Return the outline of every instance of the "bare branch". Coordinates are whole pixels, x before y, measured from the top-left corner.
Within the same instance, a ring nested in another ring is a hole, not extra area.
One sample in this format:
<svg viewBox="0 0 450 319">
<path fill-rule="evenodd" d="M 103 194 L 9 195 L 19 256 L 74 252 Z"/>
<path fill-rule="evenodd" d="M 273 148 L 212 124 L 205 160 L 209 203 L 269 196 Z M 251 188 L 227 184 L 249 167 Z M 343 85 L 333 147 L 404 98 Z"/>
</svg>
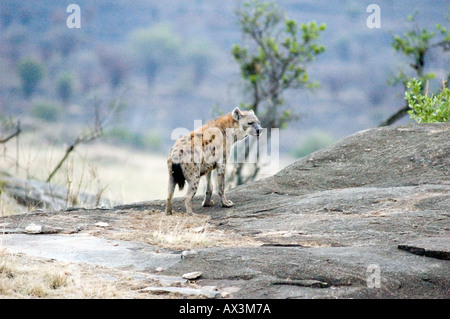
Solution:
<svg viewBox="0 0 450 319">
<path fill-rule="evenodd" d="M 83 143 L 87 143 L 96 139 L 102 135 L 103 129 L 101 125 L 95 128 L 95 129 L 84 136 L 80 137 L 76 137 L 78 138 L 70 145 L 68 147 L 64 156 L 63 157 L 51 173 L 47 179 L 46 182 L 50 182 L 56 173 L 61 167 L 68 157 L 78 145 Z"/>
<path fill-rule="evenodd" d="M 74 150 L 79 144 L 87 143 L 92 141 L 98 138 L 102 135 L 103 131 L 103 125 L 100 119 L 99 112 L 99 108 L 96 102 L 94 105 L 95 111 L 95 125 L 94 129 L 83 136 L 78 136 L 73 143 L 68 146 L 64 155 L 48 177 L 46 182 L 50 182 L 56 173 L 61 167 L 68 157 Z"/>
<path fill-rule="evenodd" d="M 17 136 L 22 132 L 20 123 L 20 119 L 17 123 L 15 132 L 14 132 L 8 136 L 2 139 L 0 139 L 0 144 L 2 144 L 6 143 L 13 138 Z"/>
<path fill-rule="evenodd" d="M 388 126 L 394 123 L 403 117 L 408 114 L 408 110 L 410 109 L 408 105 L 405 106 L 392 115 L 387 119 L 381 123 L 380 122 L 379 127 Z"/>
<path fill-rule="evenodd" d="M 97 102 L 94 103 L 94 110 L 95 120 L 94 129 L 89 132 L 83 136 L 78 136 L 72 144 L 67 147 L 66 152 L 55 168 L 51 173 L 45 182 L 50 182 L 56 173 L 61 167 L 68 157 L 79 144 L 88 143 L 100 137 L 103 133 L 104 128 L 106 124 L 112 117 L 120 105 L 121 95 L 116 101 L 111 111 L 107 115 L 103 121 L 100 117 L 100 110 L 99 106 Z M 126 93 L 124 91 L 122 94 Z"/>
</svg>

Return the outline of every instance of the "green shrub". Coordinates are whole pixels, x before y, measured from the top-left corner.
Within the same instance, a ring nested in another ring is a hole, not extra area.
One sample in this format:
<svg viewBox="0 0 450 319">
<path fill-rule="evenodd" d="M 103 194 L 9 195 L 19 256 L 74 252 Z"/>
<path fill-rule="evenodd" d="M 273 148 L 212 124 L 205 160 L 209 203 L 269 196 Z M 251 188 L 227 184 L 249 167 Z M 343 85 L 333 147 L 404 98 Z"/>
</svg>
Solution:
<svg viewBox="0 0 450 319">
<path fill-rule="evenodd" d="M 31 111 L 33 116 L 45 120 L 49 122 L 55 122 L 61 117 L 62 113 L 62 109 L 59 105 L 52 102 L 46 101 L 42 101 L 35 104 L 33 105 Z"/>
<path fill-rule="evenodd" d="M 428 92 L 422 93 L 422 82 L 414 78 L 408 82 L 405 94 L 406 99 L 411 110 L 407 111 L 412 119 L 419 123 L 446 122 L 450 121 L 450 90 L 446 86 L 444 80 L 442 89 L 439 93 L 428 96 Z"/>
<path fill-rule="evenodd" d="M 146 145 L 151 149 L 155 150 L 159 150 L 161 148 L 162 144 L 162 138 L 160 133 L 156 131 L 150 131 L 152 132 L 148 132 L 145 136 L 146 141 Z"/>
<path fill-rule="evenodd" d="M 72 96 L 74 92 L 74 83 L 73 76 L 69 73 L 64 73 L 59 76 L 59 77 L 56 84 L 57 93 L 59 98 L 65 103 L 67 103 Z"/>
<path fill-rule="evenodd" d="M 21 80 L 22 88 L 23 93 L 25 98 L 29 98 L 33 94 L 41 80 L 45 77 L 45 68 L 44 64 L 34 59 L 29 58 L 19 62 L 17 69 L 19 76 Z"/>
<path fill-rule="evenodd" d="M 143 28 L 133 31 L 130 37 L 131 47 L 135 54 L 135 58 L 140 68 L 144 71 L 148 84 L 152 85 L 156 77 L 161 71 L 162 68 L 168 65 L 176 65 L 184 49 L 183 42 L 172 29 L 170 25 L 157 25 L 150 28 Z"/>
<path fill-rule="evenodd" d="M 294 150 L 292 153 L 295 158 L 300 158 L 305 156 L 316 151 L 333 143 L 336 140 L 330 135 L 322 131 L 313 131 L 309 133 L 305 140 L 301 145 L 301 146 Z"/>
<path fill-rule="evenodd" d="M 161 136 L 158 132 L 152 131 L 146 134 L 135 132 L 123 127 L 116 126 L 109 129 L 105 132 L 105 136 L 114 142 L 122 144 L 125 144 L 138 149 L 144 149 L 149 148 L 155 150 L 160 149 L 162 141 Z"/>
</svg>

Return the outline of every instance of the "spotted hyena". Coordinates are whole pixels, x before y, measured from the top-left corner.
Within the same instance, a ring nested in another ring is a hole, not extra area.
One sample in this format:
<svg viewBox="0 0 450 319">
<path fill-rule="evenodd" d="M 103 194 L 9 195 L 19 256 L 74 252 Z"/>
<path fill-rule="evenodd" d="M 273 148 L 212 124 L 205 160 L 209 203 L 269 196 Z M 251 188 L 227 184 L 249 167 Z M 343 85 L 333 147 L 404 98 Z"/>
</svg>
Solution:
<svg viewBox="0 0 450 319">
<path fill-rule="evenodd" d="M 169 177 L 168 194 L 166 206 L 166 214 L 172 214 L 172 199 L 176 185 L 182 190 L 186 180 L 188 184 L 188 189 L 185 196 L 185 205 L 187 214 L 193 214 L 192 205 L 192 199 L 196 193 L 201 176 L 206 175 L 207 181 L 206 194 L 202 205 L 206 207 L 214 204 L 211 198 L 212 192 L 211 173 L 216 168 L 217 174 L 218 193 L 223 207 L 233 207 L 233 202 L 226 198 L 224 189 L 225 183 L 225 174 L 226 162 L 234 143 L 247 137 L 248 135 L 259 136 L 262 131 L 259 120 L 253 111 L 242 111 L 236 107 L 231 113 L 224 115 L 209 122 L 203 126 L 178 139 L 170 151 L 167 163 L 168 163 Z"/>
</svg>

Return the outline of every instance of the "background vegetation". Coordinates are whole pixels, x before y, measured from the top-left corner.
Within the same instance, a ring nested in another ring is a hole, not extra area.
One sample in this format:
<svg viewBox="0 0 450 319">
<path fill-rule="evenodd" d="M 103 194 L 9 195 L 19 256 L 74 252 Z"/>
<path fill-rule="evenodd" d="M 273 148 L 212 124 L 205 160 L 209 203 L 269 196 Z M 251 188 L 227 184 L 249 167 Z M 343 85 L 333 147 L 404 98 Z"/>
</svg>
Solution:
<svg viewBox="0 0 450 319">
<path fill-rule="evenodd" d="M 423 82 L 419 93 L 424 94 L 424 80 L 434 78 L 429 84 L 429 92 L 440 92 L 442 80 L 449 77 L 449 7 L 445 2 L 434 0 L 425 3 L 419 0 L 377 2 L 381 9 L 381 28 L 368 29 L 366 8 L 372 1 L 342 0 L 337 1 L 289 0 L 276 1 L 282 16 L 270 5 L 261 5 L 262 13 L 272 12 L 267 23 L 275 25 L 275 35 L 268 35 L 263 43 L 268 50 L 263 54 L 248 41 L 252 35 L 244 28 L 245 1 L 141 1 L 137 0 L 99 1 L 77 0 L 81 10 L 81 28 L 68 29 L 66 7 L 74 1 L 28 0 L 5 0 L 0 4 L 0 139 L 13 134 L 21 121 L 21 130 L 34 134 L 50 145 L 68 145 L 101 122 L 105 126 L 102 135 L 103 141 L 165 155 L 172 144 L 170 134 L 177 126 L 192 129 L 195 119 L 208 120 L 218 111 L 227 112 L 237 105 L 256 108 L 265 125 L 271 127 L 282 127 L 280 145 L 282 156 L 301 156 L 354 132 L 378 125 L 400 110 L 405 114 L 410 109 L 405 100 L 406 83 L 413 77 Z M 269 74 L 274 58 L 288 59 L 301 58 L 277 83 L 258 73 L 258 65 Z M 275 96 L 266 94 L 274 83 L 289 90 Z M 407 116 L 396 123 L 404 123 L 412 120 Z M 253 22 L 247 19 L 247 28 Z"/>
</svg>

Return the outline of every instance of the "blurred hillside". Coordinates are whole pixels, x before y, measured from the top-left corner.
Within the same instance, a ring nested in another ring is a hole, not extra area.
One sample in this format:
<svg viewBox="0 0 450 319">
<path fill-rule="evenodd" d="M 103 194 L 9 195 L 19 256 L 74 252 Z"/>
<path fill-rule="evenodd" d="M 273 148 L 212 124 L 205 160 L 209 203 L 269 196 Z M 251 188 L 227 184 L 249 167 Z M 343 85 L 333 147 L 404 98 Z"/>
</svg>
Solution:
<svg viewBox="0 0 450 319">
<path fill-rule="evenodd" d="M 74 1 L 30 0 L 2 0 L 0 4 L 0 115 L 4 118 L 12 117 L 16 119 L 28 117 L 73 125 L 93 124 L 95 105 L 99 106 L 102 118 L 108 118 L 106 137 L 113 142 L 144 148 L 150 151 L 166 153 L 171 144 L 170 133 L 177 127 L 193 128 L 195 119 L 207 120 L 222 111 L 228 112 L 245 99 L 238 66 L 231 54 L 232 44 L 243 42 L 235 14 L 239 1 L 182 0 L 162 1 L 117 0 L 75 1 L 81 9 L 81 29 L 69 29 L 66 24 L 68 5 Z M 386 85 L 390 75 L 409 68 L 403 57 L 395 53 L 390 44 L 393 34 L 403 34 L 408 28 L 406 17 L 418 10 L 417 25 L 433 30 L 436 23 L 448 24 L 445 18 L 449 2 L 412 0 L 392 1 L 376 1 L 381 9 L 381 29 L 371 29 L 366 26 L 367 6 L 374 1 L 342 0 L 338 1 L 284 0 L 276 2 L 286 10 L 288 16 L 300 23 L 314 20 L 328 25 L 319 42 L 327 47 L 325 53 L 312 63 L 307 71 L 312 79 L 319 81 L 320 87 L 313 92 L 301 91 L 291 92 L 287 101 L 290 108 L 300 115 L 300 119 L 281 132 L 281 150 L 292 155 L 308 138 L 322 136 L 325 141 L 335 140 L 362 129 L 374 127 L 403 105 L 402 88 Z M 19 72 L 20 66 L 31 61 L 37 63 L 36 73 L 42 72 L 41 79 L 29 95 L 24 94 Z M 449 57 L 437 52 L 426 61 L 427 71 L 436 73 L 437 80 L 443 78 L 449 70 Z M 77 136 L 80 130 L 70 129 L 63 134 Z M 38 129 L 37 125 L 28 124 L 31 129 Z M 58 141 L 59 136 L 52 136 L 52 141 Z"/>
</svg>

